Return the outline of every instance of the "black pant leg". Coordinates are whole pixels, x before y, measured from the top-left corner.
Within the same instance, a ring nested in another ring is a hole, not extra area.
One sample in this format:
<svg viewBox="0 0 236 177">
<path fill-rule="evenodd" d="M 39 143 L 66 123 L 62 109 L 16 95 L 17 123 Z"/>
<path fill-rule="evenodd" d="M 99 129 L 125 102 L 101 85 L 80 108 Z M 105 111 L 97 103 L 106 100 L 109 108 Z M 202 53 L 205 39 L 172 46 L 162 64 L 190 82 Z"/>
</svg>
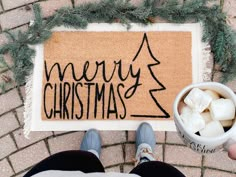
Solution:
<svg viewBox="0 0 236 177">
<path fill-rule="evenodd" d="M 133 169 L 130 173 L 136 174 L 142 177 L 186 177 L 181 172 L 172 166 L 166 163 L 161 162 L 157 161 L 151 161 L 149 162 L 145 162 L 139 165 Z"/>
<path fill-rule="evenodd" d="M 99 159 L 92 153 L 86 151 L 82 151 L 79 150 L 75 151 L 66 151 L 55 154 L 43 160 L 37 164 L 27 173 L 26 173 L 24 177 L 29 177 L 40 172 L 48 170 L 52 170 L 73 171 L 81 171 L 85 173 L 96 172 L 104 172 L 104 168 Z"/>
</svg>

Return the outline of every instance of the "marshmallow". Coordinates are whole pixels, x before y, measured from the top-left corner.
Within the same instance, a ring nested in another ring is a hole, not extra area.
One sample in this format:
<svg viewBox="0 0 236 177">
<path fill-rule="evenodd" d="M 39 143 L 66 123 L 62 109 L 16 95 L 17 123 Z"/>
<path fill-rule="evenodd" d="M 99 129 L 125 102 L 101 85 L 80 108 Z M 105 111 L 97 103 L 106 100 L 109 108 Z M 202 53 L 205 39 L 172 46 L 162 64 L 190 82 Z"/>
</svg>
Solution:
<svg viewBox="0 0 236 177">
<path fill-rule="evenodd" d="M 179 114 L 183 114 L 182 113 L 183 106 L 184 107 L 187 105 L 182 101 L 180 101 L 178 105 L 178 110 Z"/>
<path fill-rule="evenodd" d="M 231 127 L 233 124 L 233 120 L 223 120 L 225 121 L 220 121 L 221 125 L 224 127 Z"/>
<path fill-rule="evenodd" d="M 182 107 L 181 112 L 181 114 L 192 113 L 193 112 L 191 108 L 189 106 L 185 105 L 186 106 Z"/>
<path fill-rule="evenodd" d="M 204 112 L 200 114 L 203 118 L 205 122 L 205 124 L 207 124 L 212 121 L 211 115 L 210 112 Z"/>
<path fill-rule="evenodd" d="M 210 109 L 212 119 L 215 120 L 230 120 L 234 119 L 235 115 L 235 106 L 232 100 L 228 99 L 226 99 L 220 98 L 222 99 L 214 100 L 213 100 L 211 104 L 209 109 Z"/>
<path fill-rule="evenodd" d="M 220 99 L 220 95 L 216 92 L 211 90 L 205 90 L 204 92 L 208 94 L 208 95 L 212 97 L 213 100 Z"/>
<path fill-rule="evenodd" d="M 187 129 L 192 132 L 195 133 L 204 128 L 205 126 L 205 122 L 201 115 L 199 113 L 195 112 L 191 112 L 189 113 L 185 113 L 180 115 L 180 117 L 182 120 Z"/>
<path fill-rule="evenodd" d="M 205 128 L 204 129 L 199 131 L 200 135 L 204 137 L 214 137 L 224 134 L 224 130 L 223 127 L 219 121 L 213 121 L 209 123 L 205 126 Z"/>
<path fill-rule="evenodd" d="M 208 95 L 208 94 L 201 90 L 197 88 L 193 88 L 185 98 L 184 101 L 187 105 L 195 111 L 200 112 L 200 113 L 204 111 L 210 104 L 212 100 L 212 97 Z"/>
</svg>

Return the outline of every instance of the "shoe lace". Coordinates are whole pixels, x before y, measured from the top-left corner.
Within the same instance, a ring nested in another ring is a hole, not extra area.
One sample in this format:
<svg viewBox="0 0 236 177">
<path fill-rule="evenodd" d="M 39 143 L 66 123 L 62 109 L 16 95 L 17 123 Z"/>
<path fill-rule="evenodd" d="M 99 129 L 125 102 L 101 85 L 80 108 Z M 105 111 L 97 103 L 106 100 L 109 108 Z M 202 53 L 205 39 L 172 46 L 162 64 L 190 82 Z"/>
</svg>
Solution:
<svg viewBox="0 0 236 177">
<path fill-rule="evenodd" d="M 145 162 L 157 160 L 154 157 L 152 149 L 149 145 L 145 144 L 141 144 L 138 148 L 135 159 L 135 161 L 134 159 L 135 163 L 136 167 L 137 165 L 142 163 Z"/>
</svg>

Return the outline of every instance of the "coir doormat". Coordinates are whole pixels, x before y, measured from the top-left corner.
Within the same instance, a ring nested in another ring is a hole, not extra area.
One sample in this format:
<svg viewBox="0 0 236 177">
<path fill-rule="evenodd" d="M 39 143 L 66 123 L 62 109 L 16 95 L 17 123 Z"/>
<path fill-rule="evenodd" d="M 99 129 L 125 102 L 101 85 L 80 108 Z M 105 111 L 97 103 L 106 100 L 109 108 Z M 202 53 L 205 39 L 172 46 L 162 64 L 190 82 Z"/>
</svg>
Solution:
<svg viewBox="0 0 236 177">
<path fill-rule="evenodd" d="M 52 37 L 42 45 L 36 46 L 37 54 L 35 58 L 35 66 L 33 76 L 29 80 L 28 87 L 32 88 L 32 92 L 28 98 L 28 102 L 30 99 L 33 107 L 28 108 L 30 113 L 26 114 L 32 117 L 26 117 L 26 123 L 29 130 L 85 130 L 89 128 L 94 128 L 106 130 L 132 130 L 136 129 L 140 122 L 145 121 L 150 122 L 155 130 L 175 130 L 173 120 L 172 105 L 176 95 L 183 87 L 194 82 L 202 81 L 202 56 L 201 29 L 199 24 L 185 24 L 181 25 L 169 24 L 156 24 L 149 26 L 140 26 L 133 23 L 127 32 L 127 28 L 119 24 L 90 24 L 86 30 L 74 30 L 63 28 L 54 29 Z"/>
</svg>

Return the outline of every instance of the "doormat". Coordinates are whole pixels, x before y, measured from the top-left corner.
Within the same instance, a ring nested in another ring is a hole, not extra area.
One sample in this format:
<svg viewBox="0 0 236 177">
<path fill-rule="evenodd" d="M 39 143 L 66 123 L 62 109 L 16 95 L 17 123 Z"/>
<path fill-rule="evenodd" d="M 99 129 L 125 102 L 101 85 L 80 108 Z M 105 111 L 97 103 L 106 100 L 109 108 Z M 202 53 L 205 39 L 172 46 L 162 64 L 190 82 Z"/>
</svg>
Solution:
<svg viewBox="0 0 236 177">
<path fill-rule="evenodd" d="M 32 88 L 32 92 L 28 99 L 33 104 L 30 113 L 33 118 L 29 124 L 30 130 L 35 131 L 57 131 L 86 130 L 90 128 L 96 128 L 102 130 L 135 130 L 140 123 L 144 121 L 148 122 L 153 126 L 154 130 L 169 131 L 175 131 L 173 119 L 172 105 L 175 97 L 182 88 L 194 82 L 198 82 L 203 81 L 204 74 L 203 51 L 204 46 L 201 42 L 201 24 L 156 24 L 149 26 L 143 26 L 132 24 L 130 30 L 120 24 L 109 24 L 102 23 L 98 24 L 89 24 L 86 30 L 75 30 L 62 27 L 53 29 L 52 37 L 43 44 L 36 46 L 36 54 L 33 74 L 26 86 Z"/>
</svg>

